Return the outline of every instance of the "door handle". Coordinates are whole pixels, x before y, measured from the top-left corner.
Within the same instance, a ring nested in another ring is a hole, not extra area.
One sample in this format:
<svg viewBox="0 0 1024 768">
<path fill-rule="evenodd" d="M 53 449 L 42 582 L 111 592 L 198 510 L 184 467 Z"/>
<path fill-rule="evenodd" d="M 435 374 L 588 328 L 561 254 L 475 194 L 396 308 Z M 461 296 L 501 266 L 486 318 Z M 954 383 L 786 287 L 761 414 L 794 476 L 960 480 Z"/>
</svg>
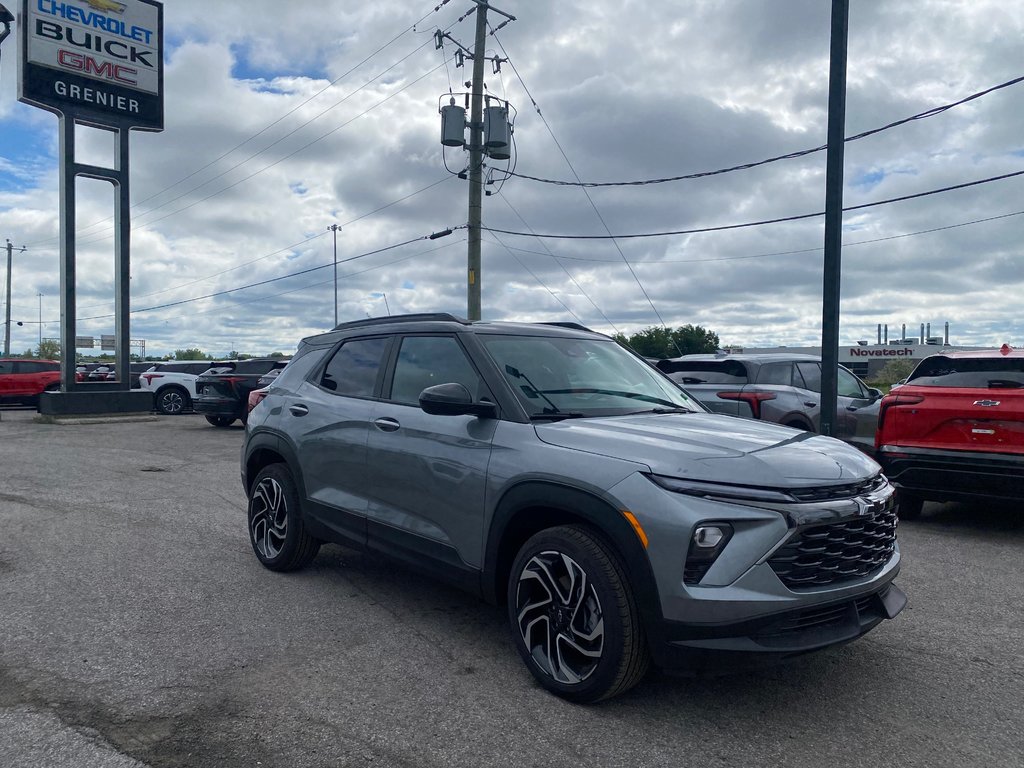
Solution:
<svg viewBox="0 0 1024 768">
<path fill-rule="evenodd" d="M 386 432 L 393 432 L 400 429 L 400 424 L 396 419 L 388 417 L 380 417 L 373 421 L 374 425 L 380 430 Z"/>
<path fill-rule="evenodd" d="M 813 408 L 817 406 L 816 402 L 809 401 L 805 401 L 804 400 L 803 405 L 809 408 Z"/>
<path fill-rule="evenodd" d="M 289 410 L 294 416 L 299 417 L 306 415 L 309 411 L 308 407 L 304 405 L 300 404 L 296 404 L 289 406 Z"/>
</svg>

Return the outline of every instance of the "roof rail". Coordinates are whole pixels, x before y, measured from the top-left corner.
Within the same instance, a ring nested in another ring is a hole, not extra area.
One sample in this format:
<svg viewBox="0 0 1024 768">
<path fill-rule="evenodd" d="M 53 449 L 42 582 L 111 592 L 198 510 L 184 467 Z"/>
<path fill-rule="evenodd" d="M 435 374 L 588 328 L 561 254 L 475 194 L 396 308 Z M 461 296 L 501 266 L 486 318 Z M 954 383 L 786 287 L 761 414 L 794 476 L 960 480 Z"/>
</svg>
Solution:
<svg viewBox="0 0 1024 768">
<path fill-rule="evenodd" d="M 429 321 L 435 321 L 454 322 L 465 325 L 470 324 L 468 320 L 453 315 L 449 313 L 417 313 L 411 314 L 378 317 L 346 322 L 338 324 L 333 330 L 339 330 L 386 323 L 424 322 Z"/>
<path fill-rule="evenodd" d="M 560 327 L 584 331 L 590 332 L 594 332 L 593 330 L 579 323 L 570 321 L 550 321 L 538 323 L 544 325 Z"/>
</svg>

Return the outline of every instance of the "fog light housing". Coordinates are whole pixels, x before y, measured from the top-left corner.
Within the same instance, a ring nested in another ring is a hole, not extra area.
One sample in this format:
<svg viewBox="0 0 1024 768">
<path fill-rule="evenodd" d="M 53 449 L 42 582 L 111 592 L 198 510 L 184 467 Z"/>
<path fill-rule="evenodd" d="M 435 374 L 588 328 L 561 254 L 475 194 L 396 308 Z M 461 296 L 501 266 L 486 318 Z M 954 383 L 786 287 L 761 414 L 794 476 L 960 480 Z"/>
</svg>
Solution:
<svg viewBox="0 0 1024 768">
<path fill-rule="evenodd" d="M 684 568 L 684 584 L 696 585 L 701 581 L 725 547 L 733 534 L 733 527 L 727 523 L 713 522 L 700 524 L 694 529 L 688 551 Z"/>
</svg>

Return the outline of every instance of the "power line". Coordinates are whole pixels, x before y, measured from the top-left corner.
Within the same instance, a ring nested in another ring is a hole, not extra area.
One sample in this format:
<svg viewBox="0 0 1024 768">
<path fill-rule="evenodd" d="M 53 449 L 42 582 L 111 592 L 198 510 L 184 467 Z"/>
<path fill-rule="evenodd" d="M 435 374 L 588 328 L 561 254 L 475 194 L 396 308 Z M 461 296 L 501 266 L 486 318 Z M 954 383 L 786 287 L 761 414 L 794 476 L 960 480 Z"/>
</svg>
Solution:
<svg viewBox="0 0 1024 768">
<path fill-rule="evenodd" d="M 733 230 L 773 224 L 797 221 L 824 216 L 824 211 L 810 213 L 743 223 L 691 229 L 659 232 L 599 235 L 573 235 L 529 233 L 485 227 L 485 231 L 518 236 L 557 239 L 582 240 L 633 239 L 694 234 Z M 1010 173 L 932 190 L 843 208 L 844 212 L 860 210 L 892 203 L 905 201 L 957 190 L 1024 175 L 1023 170 Z"/>
<path fill-rule="evenodd" d="M 133 204 L 132 209 L 156 198 L 209 168 L 260 136 L 333 87 L 409 32 L 414 31 L 417 25 L 451 1 L 444 0 L 432 10 L 367 56 L 361 61 L 317 92 L 255 133 L 211 161 L 146 198 Z M 225 175 L 236 168 L 261 154 L 340 105 L 367 86 L 410 57 L 429 43 L 429 41 L 416 48 L 408 54 L 325 110 L 233 167 L 209 179 L 201 185 L 192 188 L 189 193 Z M 85 226 L 78 231 L 83 233 L 92 228 L 111 221 L 112 216 Z M 139 214 L 144 215 L 172 203 L 187 193 Z M 40 242 L 40 244 L 50 242 L 58 238 L 51 238 Z"/>
<path fill-rule="evenodd" d="M 585 186 L 581 188 L 595 213 L 608 234 L 604 239 L 611 240 L 628 270 L 650 306 L 662 327 L 667 328 L 665 322 L 646 289 L 611 232 L 605 220 Z M 520 74 L 508 55 L 496 33 L 497 29 L 492 29 L 490 33 L 499 47 L 537 112 L 537 113 L 573 175 L 579 182 L 579 176 L 529 90 Z M 480 228 L 493 233 L 501 231 L 485 227 Z"/>
<path fill-rule="evenodd" d="M 159 310 L 225 295 L 238 291 L 269 284 L 332 267 L 335 262 L 328 263 L 273 278 L 204 295 L 158 305 L 131 310 L 131 314 L 136 314 Z M 345 263 L 398 248 L 418 241 L 431 239 L 433 235 L 425 235 L 399 243 L 370 251 L 340 260 L 336 263 Z M 106 314 L 92 317 L 78 318 L 77 321 L 87 321 L 111 318 L 114 314 Z M 453 227 L 449 232 L 466 227 L 464 225 L 457 227 Z"/>
<path fill-rule="evenodd" d="M 618 329 L 563 264 L 559 261 L 557 256 L 547 247 L 543 240 L 539 240 L 540 244 L 545 248 L 547 255 L 554 259 L 556 264 L 563 270 L 570 280 L 594 307 L 609 326 L 612 327 L 615 333 L 620 333 Z M 504 194 L 500 194 L 501 199 L 529 230 L 533 231 L 519 212 L 511 203 Z M 508 246 L 503 242 L 499 240 L 504 247 L 511 252 L 513 249 Z"/>
<path fill-rule="evenodd" d="M 422 251 L 371 267 L 340 275 L 341 278 L 348 278 L 380 269 L 410 260 L 417 257 L 427 255 L 466 242 L 464 238 L 426 251 Z M 244 300 L 236 300 L 232 298 L 235 306 L 239 306 L 268 300 L 322 286 L 333 284 L 333 279 L 309 284 L 301 287 L 278 293 Z M 222 312 L 223 308 L 213 308 L 213 309 L 191 312 L 189 316 L 202 315 L 217 312 Z"/>
<path fill-rule="evenodd" d="M 444 65 L 439 64 L 354 117 L 330 130 L 290 153 L 270 163 L 245 177 L 206 196 L 161 216 L 140 223 L 140 226 L 148 226 L 167 219 L 217 196 L 244 183 L 300 153 L 338 131 L 394 98 L 398 95 L 435 72 Z M 110 239 L 113 234 L 83 242 L 84 245 L 100 242 Z M 185 196 L 186 193 L 168 203 Z M 146 213 L 158 210 L 155 208 Z"/>
<path fill-rule="evenodd" d="M 633 260 L 637 264 L 656 264 L 701 263 L 763 258 L 821 252 L 822 246 L 818 247 L 756 254 L 748 254 L 690 259 L 655 259 Z M 859 241 L 843 242 L 844 248 L 881 242 L 932 233 L 1023 215 L 1024 211 L 1015 212 L 977 219 L 965 222 L 906 233 Z M 509 246 L 505 246 L 512 250 L 539 255 L 550 255 L 559 260 L 569 260 L 605 264 L 617 264 L 618 260 L 552 254 L 549 250 L 547 253 Z"/>
<path fill-rule="evenodd" d="M 715 170 L 661 178 L 616 182 L 591 182 L 556 180 L 507 171 L 508 175 L 541 183 L 562 186 L 580 186 L 588 188 L 626 186 L 639 186 L 697 179 L 750 169 L 785 160 L 795 159 L 823 151 L 828 148 L 826 144 L 812 148 L 796 151 L 758 161 L 732 166 Z M 934 108 L 846 138 L 845 143 L 856 141 L 911 122 L 929 118 L 999 90 L 1024 81 L 1024 75 L 978 92 L 957 101 Z"/>
<path fill-rule="evenodd" d="M 325 231 L 288 246 L 276 250 L 263 256 L 242 263 L 216 273 L 197 278 L 181 284 L 158 291 L 132 296 L 133 300 L 163 294 L 220 276 L 284 252 L 287 252 L 326 235 Z M 422 188 L 393 201 L 341 224 L 341 226 L 348 226 L 361 220 L 402 202 L 435 187 L 451 178 L 447 176 Z M 78 309 L 88 309 L 108 305 L 110 301 L 99 304 L 89 305 Z"/>
</svg>

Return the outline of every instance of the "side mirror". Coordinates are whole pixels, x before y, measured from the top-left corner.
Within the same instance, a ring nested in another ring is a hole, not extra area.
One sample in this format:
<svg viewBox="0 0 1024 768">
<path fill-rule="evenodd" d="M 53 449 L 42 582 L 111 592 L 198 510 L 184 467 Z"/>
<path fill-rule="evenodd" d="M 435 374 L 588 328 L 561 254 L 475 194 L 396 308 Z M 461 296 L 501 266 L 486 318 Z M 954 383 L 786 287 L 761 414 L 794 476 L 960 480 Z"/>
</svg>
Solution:
<svg viewBox="0 0 1024 768">
<path fill-rule="evenodd" d="M 868 388 L 868 392 L 873 402 L 878 400 L 883 397 L 883 393 L 879 389 L 875 388 Z"/>
<path fill-rule="evenodd" d="M 422 410 L 428 414 L 453 416 L 462 415 L 473 415 L 485 418 L 496 418 L 497 410 L 495 403 L 483 402 L 474 402 L 473 398 L 467 387 L 460 383 L 445 383 L 426 388 L 420 393 L 419 404 Z"/>
</svg>

